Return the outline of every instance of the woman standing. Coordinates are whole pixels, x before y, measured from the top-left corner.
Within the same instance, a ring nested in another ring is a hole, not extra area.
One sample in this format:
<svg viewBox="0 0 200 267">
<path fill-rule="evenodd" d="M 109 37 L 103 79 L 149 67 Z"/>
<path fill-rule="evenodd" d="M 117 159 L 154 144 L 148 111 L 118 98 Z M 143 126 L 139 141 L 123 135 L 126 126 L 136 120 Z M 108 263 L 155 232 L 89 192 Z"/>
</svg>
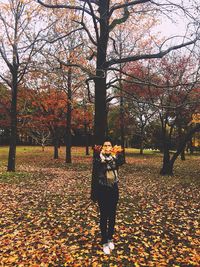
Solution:
<svg viewBox="0 0 200 267">
<path fill-rule="evenodd" d="M 101 238 L 101 242 L 103 246 L 103 250 L 105 254 L 110 254 L 110 251 L 114 249 L 113 237 L 114 231 L 115 222 L 116 214 L 116 210 L 119 197 L 118 182 L 118 167 L 124 163 L 124 158 L 122 153 L 113 153 L 113 148 L 111 143 L 109 140 L 105 140 L 102 147 L 100 151 L 94 151 L 94 165 L 93 169 L 92 182 L 91 199 L 98 202 L 100 213 L 100 222 Z"/>
</svg>

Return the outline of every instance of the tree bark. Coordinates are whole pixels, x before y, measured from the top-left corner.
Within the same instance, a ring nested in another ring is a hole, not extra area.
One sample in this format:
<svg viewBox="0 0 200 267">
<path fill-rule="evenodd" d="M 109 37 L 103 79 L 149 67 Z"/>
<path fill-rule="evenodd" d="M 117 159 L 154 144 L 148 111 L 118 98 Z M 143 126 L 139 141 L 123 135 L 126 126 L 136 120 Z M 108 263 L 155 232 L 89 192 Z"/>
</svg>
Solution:
<svg viewBox="0 0 200 267">
<path fill-rule="evenodd" d="M 190 154 L 192 155 L 194 153 L 194 149 L 192 141 L 192 137 L 189 142 L 189 146 Z"/>
<path fill-rule="evenodd" d="M 97 62 L 96 67 L 95 90 L 95 105 L 94 128 L 94 144 L 101 145 L 105 139 L 107 126 L 107 122 L 106 101 L 106 67 L 107 69 L 106 62 L 106 58 L 108 41 L 109 31 L 109 22 L 108 18 L 109 4 L 109 0 L 103 0 L 99 2 L 100 22 L 100 34 L 99 39 L 97 43 Z"/>
<path fill-rule="evenodd" d="M 143 155 L 144 145 L 144 130 L 142 126 L 140 134 L 141 135 L 140 146 L 140 154 Z"/>
<path fill-rule="evenodd" d="M 59 158 L 58 149 L 58 144 L 54 144 L 54 159 L 58 159 Z"/>
<path fill-rule="evenodd" d="M 124 104 L 123 91 L 122 78 L 122 74 L 120 71 L 120 78 L 119 82 L 120 92 L 120 129 L 121 141 L 121 145 L 123 149 L 123 153 L 124 163 L 126 162 L 125 153 L 125 142 L 124 125 Z M 120 70 L 122 70 L 122 67 L 120 63 Z M 120 46 L 120 47 L 122 51 L 121 44 Z"/>
<path fill-rule="evenodd" d="M 182 129 L 181 125 L 179 125 L 178 126 L 179 143 L 179 147 L 183 141 L 184 138 Z M 181 152 L 181 160 L 185 160 L 185 146 Z M 180 121 L 179 123 L 180 124 Z"/>
<path fill-rule="evenodd" d="M 162 135 L 163 137 L 163 163 L 160 173 L 162 175 L 173 175 L 173 165 L 170 159 L 170 155 L 169 148 L 170 150 L 168 137 L 166 133 L 166 129 L 163 125 L 164 128 L 162 129 L 163 133 Z"/>
<path fill-rule="evenodd" d="M 58 159 L 59 157 L 58 149 L 59 145 L 59 141 L 57 131 L 57 129 L 55 129 L 54 138 L 54 159 Z"/>
<path fill-rule="evenodd" d="M 67 87 L 68 85 L 67 92 L 67 107 L 66 122 L 67 126 L 66 124 L 66 163 L 70 163 L 72 162 L 71 155 L 71 121 L 72 105 L 71 100 L 72 102 L 72 70 L 70 66 L 68 72 L 68 76 Z"/>
<path fill-rule="evenodd" d="M 97 51 L 96 72 L 96 76 L 94 80 L 95 86 L 95 104 L 94 125 L 94 145 L 102 145 L 104 140 L 106 136 L 107 128 L 107 116 L 106 93 L 106 83 L 107 69 L 106 60 L 109 32 L 109 6 L 110 0 L 99 0 L 99 5 L 100 21 L 99 19 L 100 27 L 100 32 L 99 36 L 97 40 Z M 95 168 L 93 163 L 91 186 L 91 197 L 93 200 L 93 186 L 95 183 Z"/>
<path fill-rule="evenodd" d="M 11 123 L 10 140 L 9 151 L 8 162 L 7 171 L 15 171 L 16 155 L 16 149 L 17 131 L 17 98 L 18 84 L 17 75 L 17 71 L 13 71 L 12 76 L 12 91 L 11 110 Z"/>
<path fill-rule="evenodd" d="M 140 149 L 140 155 L 143 155 L 143 149 L 144 151 L 143 144 L 143 137 L 141 136 Z"/>
<path fill-rule="evenodd" d="M 170 159 L 169 148 L 167 145 L 167 143 L 165 140 L 164 153 L 163 162 L 163 166 L 160 172 L 161 175 L 173 175 L 173 167 L 176 160 L 181 153 L 184 149 L 186 144 L 192 137 L 194 133 L 200 131 L 200 124 L 198 124 L 190 130 L 185 136 L 181 143 L 179 143 L 177 150 Z"/>
<path fill-rule="evenodd" d="M 160 174 L 163 175 L 167 175 L 172 176 L 173 174 L 173 163 L 170 159 L 169 145 L 168 144 L 166 140 L 165 139 L 164 148 L 163 163 L 162 170 L 161 168 Z"/>
<path fill-rule="evenodd" d="M 161 170 L 160 173 L 160 174 L 164 176 L 165 175 L 172 176 L 173 174 L 173 162 L 170 160 L 166 158 L 164 162 L 163 160 L 163 165 Z"/>
<path fill-rule="evenodd" d="M 184 162 L 185 158 L 185 149 L 183 149 L 181 153 L 181 160 L 183 160 Z"/>
<path fill-rule="evenodd" d="M 84 125 L 85 139 L 85 147 L 86 151 L 85 149 L 86 155 L 89 155 L 89 139 L 87 127 L 87 123 L 85 121 Z"/>
</svg>

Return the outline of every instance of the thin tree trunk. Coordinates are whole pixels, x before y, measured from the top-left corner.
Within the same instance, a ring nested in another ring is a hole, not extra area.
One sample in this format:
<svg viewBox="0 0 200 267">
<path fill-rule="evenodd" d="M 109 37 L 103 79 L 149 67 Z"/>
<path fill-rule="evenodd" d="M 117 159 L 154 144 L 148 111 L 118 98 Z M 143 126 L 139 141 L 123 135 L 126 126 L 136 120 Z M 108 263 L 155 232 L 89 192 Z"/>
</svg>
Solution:
<svg viewBox="0 0 200 267">
<path fill-rule="evenodd" d="M 12 91 L 11 110 L 11 124 L 10 139 L 9 154 L 8 158 L 8 162 L 7 171 L 15 171 L 16 155 L 16 149 L 17 131 L 17 94 L 18 88 L 17 75 L 17 71 L 13 73 L 12 87 Z"/>
<path fill-rule="evenodd" d="M 85 143 L 86 155 L 89 155 L 89 139 L 87 127 L 87 123 L 85 121 L 84 125 L 85 139 Z"/>
<path fill-rule="evenodd" d="M 121 145 L 123 149 L 123 153 L 124 163 L 126 162 L 125 153 L 125 145 L 124 124 L 124 102 L 122 86 L 123 86 L 122 83 L 122 75 L 120 71 L 120 78 L 119 82 L 120 88 L 120 129 L 121 141 Z M 120 70 L 122 70 L 122 67 L 120 63 Z M 120 54 L 121 56 L 121 53 Z"/>
<path fill-rule="evenodd" d="M 54 143 L 54 159 L 58 159 L 59 157 L 58 149 L 59 145 L 59 141 L 57 133 L 57 129 L 55 130 Z"/>
<path fill-rule="evenodd" d="M 170 155 L 169 148 L 170 150 L 168 136 L 166 134 L 166 128 L 163 128 L 163 158 L 163 163 L 160 173 L 162 175 L 171 175 L 169 176 L 173 175 L 173 164 L 170 159 Z"/>
<path fill-rule="evenodd" d="M 140 155 L 143 155 L 143 149 L 144 151 L 143 142 L 143 137 L 141 137 L 140 148 Z"/>
<path fill-rule="evenodd" d="M 54 159 L 58 159 L 59 158 L 58 149 L 58 144 L 54 144 Z"/>
<path fill-rule="evenodd" d="M 181 126 L 178 127 L 179 142 L 179 147 L 183 141 L 183 135 Z M 181 160 L 185 160 L 185 146 L 181 152 Z"/>
<path fill-rule="evenodd" d="M 183 149 L 181 153 L 181 160 L 183 160 L 184 162 L 185 158 L 185 149 Z"/>
<path fill-rule="evenodd" d="M 69 68 L 68 73 L 68 78 L 67 85 L 68 83 L 67 94 L 68 97 L 67 102 L 67 112 L 66 117 L 67 115 L 66 121 L 67 125 L 66 126 L 66 163 L 70 163 L 72 162 L 71 155 L 71 120 L 72 104 L 71 105 L 72 97 L 72 87 L 71 89 L 72 83 L 72 70 L 73 69 Z"/>
<path fill-rule="evenodd" d="M 141 134 L 140 147 L 140 154 L 143 155 L 144 145 L 144 130 L 142 126 L 141 130 Z"/>
<path fill-rule="evenodd" d="M 194 153 L 194 149 L 192 139 L 192 137 L 189 142 L 189 146 L 190 154 L 193 154 Z"/>
</svg>

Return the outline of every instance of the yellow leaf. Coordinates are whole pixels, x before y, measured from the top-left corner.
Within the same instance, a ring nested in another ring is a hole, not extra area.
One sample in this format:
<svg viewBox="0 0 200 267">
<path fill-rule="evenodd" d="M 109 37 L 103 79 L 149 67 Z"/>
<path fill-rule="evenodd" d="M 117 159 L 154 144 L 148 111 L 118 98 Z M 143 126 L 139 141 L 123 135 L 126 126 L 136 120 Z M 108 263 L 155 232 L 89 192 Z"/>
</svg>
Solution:
<svg viewBox="0 0 200 267">
<path fill-rule="evenodd" d="M 8 261 L 9 263 L 13 263 L 17 261 L 16 260 L 19 258 L 16 256 L 10 256 L 9 258 L 8 256 Z"/>
</svg>

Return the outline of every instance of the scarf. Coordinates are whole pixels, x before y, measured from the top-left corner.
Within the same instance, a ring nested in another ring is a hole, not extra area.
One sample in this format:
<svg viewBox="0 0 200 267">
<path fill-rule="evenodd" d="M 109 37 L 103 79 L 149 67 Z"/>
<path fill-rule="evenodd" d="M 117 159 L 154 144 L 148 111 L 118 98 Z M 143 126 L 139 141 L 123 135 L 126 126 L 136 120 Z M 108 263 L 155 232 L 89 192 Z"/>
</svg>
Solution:
<svg viewBox="0 0 200 267">
<path fill-rule="evenodd" d="M 117 180 L 118 182 L 118 176 L 116 168 L 115 160 L 115 156 L 109 155 L 105 155 L 101 153 L 100 154 L 101 162 L 106 163 L 106 176 L 108 185 L 112 186 Z"/>
</svg>

